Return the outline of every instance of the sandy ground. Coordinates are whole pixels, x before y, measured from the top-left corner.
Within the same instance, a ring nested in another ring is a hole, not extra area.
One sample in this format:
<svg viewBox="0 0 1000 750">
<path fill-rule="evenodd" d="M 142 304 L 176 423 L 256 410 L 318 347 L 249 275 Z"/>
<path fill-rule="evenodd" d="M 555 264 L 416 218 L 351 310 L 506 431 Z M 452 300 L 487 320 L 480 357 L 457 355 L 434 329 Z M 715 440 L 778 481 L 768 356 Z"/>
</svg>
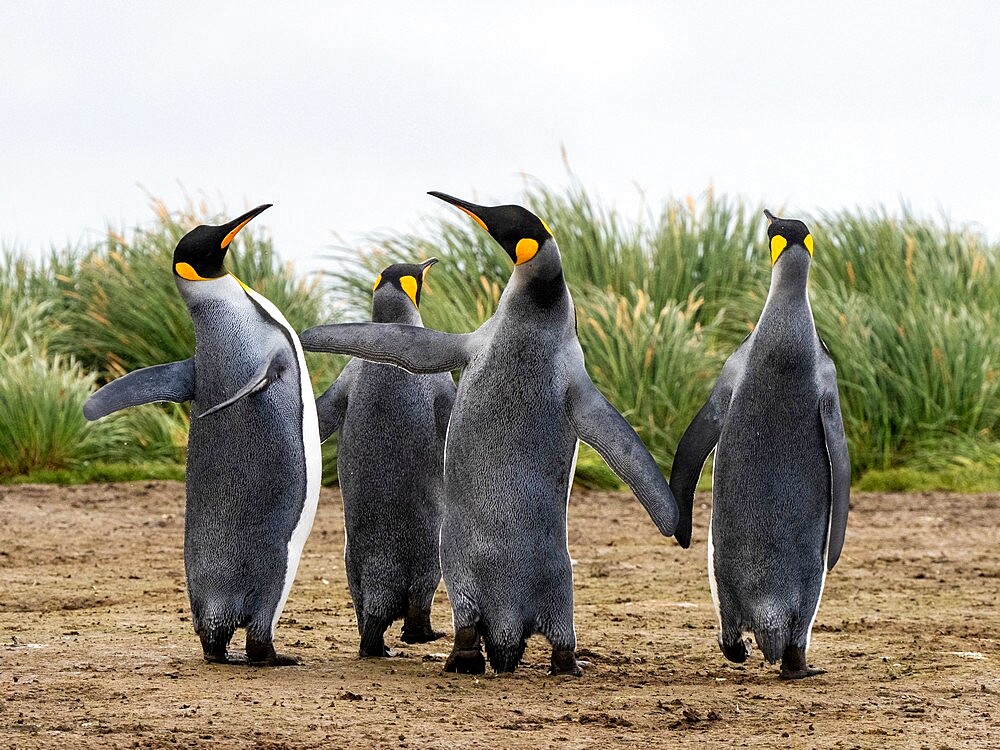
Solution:
<svg viewBox="0 0 1000 750">
<path fill-rule="evenodd" d="M 68 487 L 0 486 L 0 748 L 154 747 L 277 748 L 395 747 L 436 748 L 619 747 L 1000 748 L 1000 615 L 1000 495 L 856 495 L 843 559 L 830 577 L 813 633 L 810 661 L 830 672 L 807 681 L 782 683 L 756 652 L 742 668 L 725 663 L 715 644 L 715 622 L 705 570 L 707 506 L 696 514 L 694 546 L 688 552 L 661 538 L 630 495 L 575 492 L 570 503 L 570 549 L 576 562 L 576 622 L 581 656 L 592 663 L 583 678 L 547 678 L 548 650 L 541 638 L 532 639 L 522 667 L 514 675 L 473 677 L 443 674 L 441 661 L 451 642 L 404 646 L 394 625 L 388 643 L 402 654 L 390 660 L 359 660 L 353 611 L 344 579 L 342 507 L 338 493 L 324 490 L 316 522 L 277 633 L 278 649 L 301 657 L 302 666 L 273 669 L 205 664 L 190 624 L 183 569 L 183 486 L 173 482 Z M 441 586 L 434 624 L 450 631 L 450 611 Z"/>
</svg>

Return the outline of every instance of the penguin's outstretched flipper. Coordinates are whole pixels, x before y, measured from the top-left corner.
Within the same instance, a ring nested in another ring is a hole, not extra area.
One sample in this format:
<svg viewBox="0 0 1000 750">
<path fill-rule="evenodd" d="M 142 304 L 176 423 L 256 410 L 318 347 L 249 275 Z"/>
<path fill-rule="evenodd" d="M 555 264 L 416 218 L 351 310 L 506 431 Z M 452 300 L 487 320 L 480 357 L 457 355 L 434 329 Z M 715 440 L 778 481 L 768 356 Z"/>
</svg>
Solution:
<svg viewBox="0 0 1000 750">
<path fill-rule="evenodd" d="M 216 413 L 234 404 L 244 398 L 264 390 L 272 383 L 280 378 L 282 373 L 288 368 L 289 363 L 286 349 L 275 349 L 269 356 L 265 358 L 246 384 L 231 397 L 194 416 L 198 418 L 203 418 Z"/>
<path fill-rule="evenodd" d="M 596 388 L 584 372 L 570 388 L 568 395 L 568 412 L 579 438 L 597 451 L 613 471 L 629 486 L 662 534 L 668 536 L 674 535 L 678 520 L 677 503 L 660 469 L 632 427 Z"/>
<path fill-rule="evenodd" d="M 345 354 L 376 362 L 392 364 L 416 374 L 429 374 L 450 371 L 463 368 L 469 360 L 474 349 L 474 334 L 449 334 L 419 326 L 390 323 L 348 323 L 316 326 L 301 333 L 300 337 L 304 350 Z"/>
<path fill-rule="evenodd" d="M 319 430 L 321 443 L 327 439 L 341 428 L 346 413 L 349 392 L 357 377 L 358 363 L 351 359 L 334 382 L 316 401 L 317 412 L 319 421 Z"/>
<path fill-rule="evenodd" d="M 82 408 L 87 421 L 94 421 L 114 412 L 130 407 L 155 402 L 184 402 L 193 399 L 195 388 L 195 371 L 193 358 L 180 361 L 153 366 L 131 372 L 107 384 L 91 395 Z"/>
<path fill-rule="evenodd" d="M 835 368 L 831 360 L 828 365 L 820 374 L 824 387 L 819 404 L 820 416 L 822 421 L 826 446 L 830 464 L 831 490 L 831 508 L 829 537 L 827 555 L 827 570 L 832 570 L 839 558 L 844 544 L 849 506 L 851 475 L 850 460 L 839 400 Z"/>
<path fill-rule="evenodd" d="M 742 373 L 748 347 L 747 339 L 727 361 L 709 397 L 685 431 L 676 449 L 670 475 L 670 486 L 678 503 L 680 516 L 675 536 L 679 544 L 685 548 L 689 547 L 691 539 L 694 494 L 706 460 L 717 444 L 729 406 L 733 389 Z"/>
</svg>

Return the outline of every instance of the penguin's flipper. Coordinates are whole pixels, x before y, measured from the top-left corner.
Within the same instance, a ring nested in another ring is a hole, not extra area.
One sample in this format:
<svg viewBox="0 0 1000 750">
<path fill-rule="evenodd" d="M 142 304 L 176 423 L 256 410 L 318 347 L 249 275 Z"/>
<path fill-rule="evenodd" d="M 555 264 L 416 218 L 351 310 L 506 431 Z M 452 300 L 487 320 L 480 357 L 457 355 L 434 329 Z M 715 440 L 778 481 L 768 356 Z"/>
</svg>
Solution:
<svg viewBox="0 0 1000 750">
<path fill-rule="evenodd" d="M 688 548 L 691 540 L 694 494 L 706 460 L 718 442 L 732 396 L 733 388 L 741 375 L 747 351 L 747 339 L 726 362 L 708 399 L 686 429 L 676 448 L 670 475 L 670 485 L 678 503 L 680 516 L 675 536 L 682 548 Z"/>
<path fill-rule="evenodd" d="M 819 407 L 830 465 L 831 491 L 831 510 L 827 562 L 827 570 L 832 570 L 839 558 L 844 544 L 849 507 L 851 475 L 850 461 L 845 431 L 840 406 L 835 376 L 831 387 L 827 382 L 827 387 L 820 397 Z"/>
<path fill-rule="evenodd" d="M 193 358 L 180 361 L 143 368 L 127 374 L 105 385 L 89 397 L 83 407 L 84 416 L 90 422 L 125 408 L 155 402 L 182 402 L 191 400 L 194 396 L 195 384 L 195 368 Z"/>
<path fill-rule="evenodd" d="M 372 361 L 395 365 L 416 374 L 428 374 L 451 371 L 465 367 L 474 349 L 473 338 L 475 334 L 450 334 L 418 326 L 390 323 L 347 323 L 316 326 L 303 332 L 300 337 L 304 350 L 345 354 Z"/>
<path fill-rule="evenodd" d="M 358 366 L 357 360 L 351 359 L 344 368 L 331 386 L 320 396 L 316 400 L 316 406 L 319 423 L 320 441 L 324 442 L 334 433 L 341 428 L 346 413 L 349 391 L 356 379 Z"/>
<path fill-rule="evenodd" d="M 628 485 L 664 537 L 674 535 L 678 520 L 677 503 L 660 469 L 632 427 L 597 389 L 584 372 L 568 390 L 568 415 L 581 440 L 596 450 L 615 473 Z"/>
<path fill-rule="evenodd" d="M 195 415 L 195 418 L 203 418 L 220 411 L 234 404 L 244 398 L 264 390 L 273 382 L 279 379 L 281 375 L 288 367 L 287 352 L 284 348 L 276 348 L 264 360 L 246 384 L 242 387 L 231 397 Z"/>
</svg>

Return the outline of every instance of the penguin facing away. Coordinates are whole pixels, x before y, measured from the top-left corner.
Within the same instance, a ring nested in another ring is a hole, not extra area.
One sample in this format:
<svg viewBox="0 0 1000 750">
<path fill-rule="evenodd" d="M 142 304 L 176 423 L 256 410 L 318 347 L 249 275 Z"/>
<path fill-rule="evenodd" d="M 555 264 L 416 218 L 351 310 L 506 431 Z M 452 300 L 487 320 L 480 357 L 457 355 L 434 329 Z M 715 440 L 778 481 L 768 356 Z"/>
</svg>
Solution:
<svg viewBox="0 0 1000 750">
<path fill-rule="evenodd" d="M 301 552 L 312 525 L 319 495 L 321 460 L 316 410 L 302 349 L 288 322 L 273 304 L 226 271 L 223 264 L 232 238 L 269 204 L 254 209 L 221 226 L 199 226 L 180 239 L 173 256 L 174 279 L 191 315 L 196 339 L 194 356 L 186 360 L 140 369 L 115 380 L 95 392 L 83 407 L 89 421 L 128 407 L 159 401 L 192 402 L 187 459 L 184 557 L 193 624 L 208 662 L 230 662 L 227 648 L 236 627 L 246 628 L 246 656 L 250 663 L 275 665 L 296 664 L 293 658 L 274 653 L 273 633 L 294 579 Z"/>
<path fill-rule="evenodd" d="M 836 564 L 844 544 L 850 492 L 850 464 L 833 359 L 817 334 L 808 297 L 807 283 L 813 252 L 813 239 L 803 221 L 779 218 L 765 210 L 773 271 L 768 295 L 757 326 L 725 364 L 709 398 L 684 433 L 676 451 L 670 482 L 680 507 L 679 537 L 690 539 L 694 491 L 707 456 L 715 449 L 712 510 L 708 542 L 708 564 L 712 596 L 720 624 L 718 642 L 726 658 L 739 664 L 749 656 L 750 644 L 743 633 L 752 633 L 767 662 L 781 661 L 780 677 L 792 680 L 824 672 L 808 666 L 805 656 L 827 573 Z"/>
<path fill-rule="evenodd" d="M 391 656 L 384 642 L 384 632 L 394 620 L 404 618 L 401 640 L 407 643 L 430 642 L 444 635 L 431 628 L 430 613 L 433 596 L 440 580 L 439 539 L 443 507 L 443 459 L 445 435 L 456 389 L 451 374 L 415 375 L 395 366 L 356 359 L 350 361 L 330 388 L 317 400 L 321 440 L 340 430 L 337 457 L 338 474 L 344 501 L 346 570 L 361 637 L 360 656 Z M 375 322 L 423 326 L 418 307 L 424 279 L 435 258 L 420 264 L 394 264 L 378 276 L 373 289 L 372 318 Z"/>
<path fill-rule="evenodd" d="M 574 306 L 564 280 L 558 245 L 544 221 L 518 205 L 483 207 L 433 191 L 435 196 L 466 212 L 502 246 L 516 266 L 493 316 L 473 333 L 450 334 L 410 325 L 372 323 L 317 326 L 300 335 L 306 350 L 341 353 L 392 364 L 420 374 L 463 369 L 448 427 L 444 465 L 445 507 L 441 536 L 441 568 L 452 605 L 455 642 L 444 669 L 452 672 L 483 673 L 482 642 L 492 667 L 498 673 L 515 671 L 531 634 L 542 633 L 552 645 L 551 674 L 582 674 L 575 653 L 572 572 L 567 545 L 567 508 L 579 439 L 594 447 L 637 496 L 662 534 L 673 535 L 678 515 L 676 503 L 660 470 L 630 425 L 594 386 L 587 373 L 576 333 Z"/>
</svg>

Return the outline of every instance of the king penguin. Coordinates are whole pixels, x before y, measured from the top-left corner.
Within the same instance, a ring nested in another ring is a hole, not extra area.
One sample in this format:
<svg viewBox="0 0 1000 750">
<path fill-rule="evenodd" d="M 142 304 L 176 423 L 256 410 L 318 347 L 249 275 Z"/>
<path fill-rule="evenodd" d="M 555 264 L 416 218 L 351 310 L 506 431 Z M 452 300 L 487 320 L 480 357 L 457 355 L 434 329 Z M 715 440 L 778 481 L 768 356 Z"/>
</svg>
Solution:
<svg viewBox="0 0 1000 750">
<path fill-rule="evenodd" d="M 90 421 L 127 407 L 159 401 L 192 402 L 187 458 L 184 559 L 193 622 L 207 661 L 229 662 L 227 647 L 237 627 L 246 628 L 246 656 L 250 663 L 277 665 L 297 663 L 293 658 L 274 653 L 273 633 L 294 579 L 300 556 L 314 519 L 320 486 L 321 460 L 316 408 L 302 349 L 292 328 L 273 304 L 226 271 L 223 261 L 236 234 L 269 205 L 262 205 L 221 226 L 198 226 L 179 240 L 173 256 L 173 275 L 193 321 L 196 343 L 193 358 L 138 370 L 106 384 L 89 398 L 83 411 Z"/>
<path fill-rule="evenodd" d="M 361 637 L 360 656 L 390 656 L 384 642 L 384 633 L 393 621 L 403 618 L 402 640 L 407 643 L 430 642 L 444 635 L 431 628 L 430 613 L 433 596 L 440 580 L 439 539 L 443 506 L 443 444 L 456 389 L 451 374 L 415 375 L 395 366 L 356 359 L 350 361 L 330 388 L 316 401 L 322 441 L 338 430 L 337 469 L 344 502 L 346 570 Z M 383 270 L 375 282 L 372 301 L 372 321 L 422 326 L 419 307 L 424 278 L 436 258 L 420 264 L 394 264 Z"/>
<path fill-rule="evenodd" d="M 809 666 L 805 656 L 827 573 L 836 564 L 844 543 L 849 502 L 850 464 L 841 412 L 834 362 L 815 328 L 807 286 L 814 245 L 809 230 L 802 221 L 779 218 L 765 210 L 773 271 L 765 304 L 756 327 L 725 364 L 709 398 L 682 436 L 673 463 L 670 483 L 681 508 L 678 536 L 690 539 L 695 486 L 709 453 L 715 448 L 712 512 L 708 535 L 708 563 L 711 593 L 720 624 L 718 642 L 726 658 L 740 664 L 750 654 L 750 643 L 743 635 L 751 632 L 768 663 L 781 661 L 780 677 L 793 680 L 824 672 Z"/>
<path fill-rule="evenodd" d="M 495 672 L 514 672 L 532 633 L 544 634 L 552 646 L 550 674 L 580 674 L 573 617 L 572 568 L 567 546 L 567 509 L 579 439 L 591 445 L 632 489 L 662 534 L 673 535 L 678 516 L 676 502 L 659 468 L 627 421 L 599 392 L 587 374 L 576 331 L 574 307 L 563 276 L 560 252 L 551 231 L 539 217 L 517 205 L 481 206 L 440 193 L 430 193 L 464 211 L 505 250 L 515 267 L 494 315 L 472 334 L 449 334 L 406 324 L 349 324 L 318 326 L 300 335 L 307 350 L 335 352 L 397 365 L 417 374 L 463 369 L 448 427 L 444 465 L 445 507 L 441 535 L 441 568 L 452 606 L 455 640 L 445 671 L 479 674 L 485 671 L 482 644 Z"/>
</svg>

